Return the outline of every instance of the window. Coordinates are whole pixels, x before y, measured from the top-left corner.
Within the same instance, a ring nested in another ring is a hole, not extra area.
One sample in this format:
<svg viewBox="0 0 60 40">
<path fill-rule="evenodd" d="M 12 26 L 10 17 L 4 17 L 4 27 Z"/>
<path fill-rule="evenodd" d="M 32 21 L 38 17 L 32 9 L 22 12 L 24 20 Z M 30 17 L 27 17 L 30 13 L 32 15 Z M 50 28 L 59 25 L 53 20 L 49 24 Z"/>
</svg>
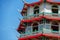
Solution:
<svg viewBox="0 0 60 40">
<path fill-rule="evenodd" d="M 54 13 L 58 13 L 58 6 L 57 5 L 53 5 L 52 8 L 52 12 Z"/>
<path fill-rule="evenodd" d="M 19 30 L 18 32 L 21 34 L 25 33 L 25 30 Z"/>
<path fill-rule="evenodd" d="M 33 32 L 38 31 L 38 25 L 39 24 L 35 23 L 33 25 Z"/>
<path fill-rule="evenodd" d="M 33 32 L 38 31 L 38 26 L 34 27 L 33 28 Z"/>
<path fill-rule="evenodd" d="M 38 14 L 39 12 L 39 6 L 35 6 L 34 9 L 34 14 Z M 39 15 L 34 15 L 37 16 Z"/>
<path fill-rule="evenodd" d="M 59 31 L 59 26 L 57 22 L 52 22 L 51 29 L 54 31 Z"/>
</svg>

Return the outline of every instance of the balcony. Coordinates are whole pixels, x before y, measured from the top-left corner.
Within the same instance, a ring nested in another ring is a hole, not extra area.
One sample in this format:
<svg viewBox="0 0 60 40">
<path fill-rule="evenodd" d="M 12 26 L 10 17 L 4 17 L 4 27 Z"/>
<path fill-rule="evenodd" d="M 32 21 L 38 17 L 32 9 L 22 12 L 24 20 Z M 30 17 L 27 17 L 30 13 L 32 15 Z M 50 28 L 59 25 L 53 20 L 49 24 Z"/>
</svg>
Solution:
<svg viewBox="0 0 60 40">
<path fill-rule="evenodd" d="M 43 28 L 43 33 L 46 34 L 58 34 L 59 36 L 60 32 L 59 34 L 60 29 L 59 31 L 57 31 L 49 29 Z"/>
<path fill-rule="evenodd" d="M 37 14 L 30 15 L 24 16 L 23 15 L 23 19 L 29 19 L 33 18 L 38 17 L 43 14 L 41 13 Z"/>
<path fill-rule="evenodd" d="M 25 16 L 23 16 L 23 19 L 30 19 L 34 17 L 34 18 L 37 17 L 42 16 L 40 15 L 46 16 L 47 15 L 53 17 L 60 17 L 60 14 L 58 13 L 51 13 L 41 12 L 43 13 L 36 14 Z"/>
<path fill-rule="evenodd" d="M 41 33 L 37 31 L 34 32 L 32 32 L 32 33 L 28 35 L 29 34 L 20 34 L 20 37 L 25 37 L 35 35 L 38 33 Z M 51 31 L 51 33 L 44 33 L 44 32 L 41 34 L 51 34 L 56 35 L 60 35 L 59 31 Z M 46 29 L 46 31 L 47 31 L 47 30 Z"/>
<path fill-rule="evenodd" d="M 20 34 L 20 37 L 23 37 L 35 35 L 41 32 L 37 31 L 36 31 L 29 34 L 30 35 L 26 34 Z M 42 34 L 54 34 L 57 35 L 55 34 L 60 35 L 59 31 L 51 31 L 51 33 L 48 33 L 47 29 L 46 32 L 47 33 L 42 32 Z"/>
<path fill-rule="evenodd" d="M 34 35 L 42 33 L 43 34 L 55 34 L 53 35 L 57 34 L 55 35 L 60 35 L 60 29 L 59 31 L 55 31 L 47 27 L 50 27 L 50 24 L 45 24 L 47 25 L 41 24 L 38 26 L 38 31 L 35 31 L 33 32 L 31 27 L 31 31 L 29 31 L 27 30 L 24 34 L 20 34 L 20 37 L 25 37 Z"/>
<path fill-rule="evenodd" d="M 52 16 L 55 17 L 60 17 L 60 14 L 58 13 L 44 13 L 44 15 L 50 15 L 52 18 Z"/>
</svg>

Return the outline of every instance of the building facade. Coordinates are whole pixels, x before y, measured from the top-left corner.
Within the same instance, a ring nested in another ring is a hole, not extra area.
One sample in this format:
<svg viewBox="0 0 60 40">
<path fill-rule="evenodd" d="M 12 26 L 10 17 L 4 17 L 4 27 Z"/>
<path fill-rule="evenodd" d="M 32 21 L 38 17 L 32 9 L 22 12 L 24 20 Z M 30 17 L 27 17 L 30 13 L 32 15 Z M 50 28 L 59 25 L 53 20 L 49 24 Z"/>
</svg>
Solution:
<svg viewBox="0 0 60 40">
<path fill-rule="evenodd" d="M 20 36 L 18 40 L 60 40 L 60 2 L 55 2 L 52 0 L 40 0 L 40 1 L 32 3 L 31 4 L 25 3 L 21 13 L 23 17 L 23 19 L 21 21 L 17 30 L 20 34 Z"/>
</svg>

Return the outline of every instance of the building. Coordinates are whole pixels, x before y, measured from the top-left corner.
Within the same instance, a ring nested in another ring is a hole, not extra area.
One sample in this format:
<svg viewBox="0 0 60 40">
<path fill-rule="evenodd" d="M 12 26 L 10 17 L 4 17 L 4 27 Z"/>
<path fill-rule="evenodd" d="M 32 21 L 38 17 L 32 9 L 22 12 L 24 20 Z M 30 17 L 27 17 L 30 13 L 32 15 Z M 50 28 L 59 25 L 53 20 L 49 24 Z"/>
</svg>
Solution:
<svg viewBox="0 0 60 40">
<path fill-rule="evenodd" d="M 21 21 L 17 30 L 20 34 L 20 36 L 18 40 L 60 40 L 60 2 L 54 2 L 54 0 L 40 0 L 40 1 L 32 3 L 31 4 L 25 3 L 23 9 L 21 13 L 23 17 L 23 19 Z"/>
</svg>

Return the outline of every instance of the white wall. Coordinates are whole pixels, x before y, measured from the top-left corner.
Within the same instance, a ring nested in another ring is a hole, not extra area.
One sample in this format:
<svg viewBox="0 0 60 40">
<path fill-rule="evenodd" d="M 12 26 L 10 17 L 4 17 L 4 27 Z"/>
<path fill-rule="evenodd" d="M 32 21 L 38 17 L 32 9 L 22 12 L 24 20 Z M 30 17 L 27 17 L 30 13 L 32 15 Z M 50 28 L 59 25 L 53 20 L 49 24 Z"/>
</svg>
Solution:
<svg viewBox="0 0 60 40">
<path fill-rule="evenodd" d="M 52 12 L 51 9 L 51 5 L 47 3 L 44 3 L 40 5 L 40 12 L 47 12 L 51 13 Z"/>
<path fill-rule="evenodd" d="M 51 33 L 51 24 L 45 24 L 43 30 L 44 33 Z"/>
<path fill-rule="evenodd" d="M 33 15 L 34 11 L 33 13 L 33 7 L 29 7 L 27 11 L 27 15 Z"/>
<path fill-rule="evenodd" d="M 52 9 L 51 11 L 52 7 L 53 4 L 45 3 L 43 3 L 39 5 L 39 10 L 40 8 L 39 13 L 41 12 L 52 13 Z M 34 7 L 29 7 L 28 10 L 27 14 L 28 12 L 28 15 L 32 15 L 34 12 Z M 60 14 L 60 5 L 58 5 L 59 9 L 58 7 L 59 11 L 58 10 L 59 13 L 57 14 Z"/>
<path fill-rule="evenodd" d="M 26 27 L 26 31 L 25 29 L 26 34 L 30 35 L 32 31 L 32 27 L 30 26 Z"/>
<path fill-rule="evenodd" d="M 51 7 L 52 5 L 48 3 L 46 3 L 46 8 L 45 12 L 51 13 L 52 11 L 51 12 Z"/>
<path fill-rule="evenodd" d="M 59 9 L 58 7 L 59 11 L 58 10 L 59 13 L 59 17 L 60 15 L 60 5 L 58 5 Z"/>
<path fill-rule="evenodd" d="M 39 12 L 43 12 L 44 10 L 44 4 L 40 4 L 39 7 L 40 11 L 39 9 Z"/>
<path fill-rule="evenodd" d="M 51 13 L 52 12 L 51 9 L 51 5 L 47 3 L 45 3 L 47 4 L 43 3 L 39 5 L 39 12 L 45 12 L 49 13 L 47 12 Z M 34 7 L 29 7 L 28 10 L 27 14 L 30 15 L 32 15 L 34 12 Z M 44 9 L 44 7 L 45 7 L 45 8 Z"/>
<path fill-rule="evenodd" d="M 60 13 L 60 5 L 58 5 L 59 9 L 59 15 Z"/>
</svg>

